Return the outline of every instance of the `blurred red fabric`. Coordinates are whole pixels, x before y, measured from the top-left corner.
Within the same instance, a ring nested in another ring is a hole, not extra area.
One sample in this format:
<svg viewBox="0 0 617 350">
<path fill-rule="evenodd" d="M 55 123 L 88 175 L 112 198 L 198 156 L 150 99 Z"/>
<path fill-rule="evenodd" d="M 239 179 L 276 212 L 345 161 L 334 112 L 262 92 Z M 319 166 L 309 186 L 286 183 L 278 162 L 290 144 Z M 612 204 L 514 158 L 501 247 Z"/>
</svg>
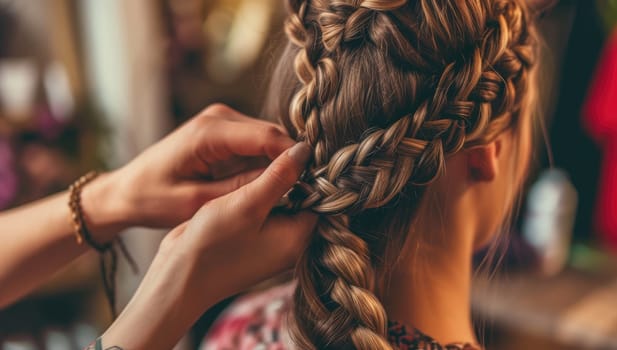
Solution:
<svg viewBox="0 0 617 350">
<path fill-rule="evenodd" d="M 595 229 L 600 233 L 602 241 L 617 252 L 617 30 L 612 33 L 607 41 L 598 63 L 594 77 L 590 86 L 583 110 L 583 125 L 591 136 L 600 146 L 603 150 L 603 157 L 598 194 L 595 210 Z"/>
</svg>

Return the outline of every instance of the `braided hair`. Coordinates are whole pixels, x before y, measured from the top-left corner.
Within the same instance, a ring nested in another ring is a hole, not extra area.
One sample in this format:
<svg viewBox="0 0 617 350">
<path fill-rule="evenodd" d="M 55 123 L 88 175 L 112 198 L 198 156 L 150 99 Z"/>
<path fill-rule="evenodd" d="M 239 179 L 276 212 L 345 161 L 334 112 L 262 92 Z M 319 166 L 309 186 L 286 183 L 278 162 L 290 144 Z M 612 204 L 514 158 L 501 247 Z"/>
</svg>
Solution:
<svg viewBox="0 0 617 350">
<path fill-rule="evenodd" d="M 517 0 L 288 0 L 289 14 L 285 28 L 289 42 L 276 70 L 265 112 L 279 117 L 292 137 L 309 143 L 314 149 L 314 159 L 302 179 L 286 198 L 289 210 L 309 209 L 319 215 L 314 236 L 295 270 L 298 283 L 294 296 L 292 337 L 301 349 L 391 349 L 387 339 L 387 315 L 379 299 L 384 279 L 406 238 L 426 187 L 443 172 L 446 158 L 463 148 L 488 142 L 504 131 L 514 128 L 527 114 L 534 61 L 535 34 L 525 5 Z"/>
</svg>

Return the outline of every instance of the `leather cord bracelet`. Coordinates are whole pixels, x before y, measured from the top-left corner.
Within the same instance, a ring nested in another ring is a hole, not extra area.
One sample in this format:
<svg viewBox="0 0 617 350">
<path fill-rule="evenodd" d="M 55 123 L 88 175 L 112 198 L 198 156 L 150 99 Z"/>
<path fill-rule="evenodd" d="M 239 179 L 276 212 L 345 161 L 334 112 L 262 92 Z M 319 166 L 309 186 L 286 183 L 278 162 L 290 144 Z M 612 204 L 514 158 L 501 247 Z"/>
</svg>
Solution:
<svg viewBox="0 0 617 350">
<path fill-rule="evenodd" d="M 100 265 L 100 269 L 105 292 L 111 311 L 113 318 L 116 318 L 116 310 L 115 306 L 116 296 L 117 249 L 122 253 L 135 273 L 137 273 L 137 266 L 134 260 L 128 251 L 122 239 L 119 236 L 110 242 L 102 243 L 96 241 L 92 236 L 85 222 L 83 209 L 81 203 L 81 194 L 83 187 L 93 180 L 98 176 L 97 172 L 91 171 L 74 182 L 69 188 L 69 205 L 74 232 L 77 244 L 82 245 L 84 242 L 99 253 Z"/>
</svg>

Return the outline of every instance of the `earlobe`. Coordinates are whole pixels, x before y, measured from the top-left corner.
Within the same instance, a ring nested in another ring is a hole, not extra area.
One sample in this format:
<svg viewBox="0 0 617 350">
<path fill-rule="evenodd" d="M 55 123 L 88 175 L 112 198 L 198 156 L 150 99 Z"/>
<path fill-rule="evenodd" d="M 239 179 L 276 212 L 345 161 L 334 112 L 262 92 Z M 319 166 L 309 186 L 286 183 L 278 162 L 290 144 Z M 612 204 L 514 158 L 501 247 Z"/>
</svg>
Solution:
<svg viewBox="0 0 617 350">
<path fill-rule="evenodd" d="M 488 182 L 494 180 L 497 175 L 498 169 L 498 156 L 500 145 L 495 141 L 488 144 L 471 148 L 467 150 L 468 154 L 468 169 L 469 179 L 472 181 Z"/>
</svg>

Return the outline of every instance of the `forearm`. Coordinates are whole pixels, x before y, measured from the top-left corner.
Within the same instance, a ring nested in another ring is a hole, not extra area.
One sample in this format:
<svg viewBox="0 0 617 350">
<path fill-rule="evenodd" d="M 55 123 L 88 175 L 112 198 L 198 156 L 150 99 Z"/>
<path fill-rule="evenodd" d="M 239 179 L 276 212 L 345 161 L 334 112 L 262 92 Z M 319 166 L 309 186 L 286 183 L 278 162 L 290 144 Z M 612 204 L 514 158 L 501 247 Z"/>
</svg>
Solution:
<svg viewBox="0 0 617 350">
<path fill-rule="evenodd" d="M 211 201 L 201 207 L 188 222 L 177 227 L 164 238 L 156 255 L 137 291 L 122 313 L 100 339 L 104 349 L 144 350 L 171 349 L 202 313 L 217 302 L 241 291 L 292 266 L 303 251 L 315 224 L 315 219 L 312 214 L 287 217 L 280 215 L 269 215 L 271 210 L 299 178 L 312 153 L 307 144 L 299 144 L 278 157 L 261 176 L 239 190 Z M 304 236 L 289 233 L 303 232 Z"/>
<path fill-rule="evenodd" d="M 168 256 L 158 254 L 155 258 L 138 289 L 127 306 L 101 338 L 104 349 L 116 346 L 120 349 L 129 350 L 142 350 L 171 349 L 190 328 L 203 312 L 213 305 L 217 301 L 210 293 L 216 286 L 212 285 L 207 289 L 202 289 L 204 280 L 208 280 L 206 271 L 196 272 L 194 266 L 190 263 L 191 259 L 182 259 L 178 255 Z"/>
<path fill-rule="evenodd" d="M 0 254 L 2 261 L 0 268 L 0 308 L 7 306 L 42 283 L 55 272 L 88 250 L 87 244 L 77 245 L 68 205 L 68 195 L 66 191 L 35 202 L 0 214 L 0 241 Z M 109 241 L 123 227 L 121 217 L 114 207 L 113 200 L 113 179 L 106 173 L 84 187 L 82 193 L 82 202 L 87 225 L 94 239 L 99 242 Z"/>
</svg>

